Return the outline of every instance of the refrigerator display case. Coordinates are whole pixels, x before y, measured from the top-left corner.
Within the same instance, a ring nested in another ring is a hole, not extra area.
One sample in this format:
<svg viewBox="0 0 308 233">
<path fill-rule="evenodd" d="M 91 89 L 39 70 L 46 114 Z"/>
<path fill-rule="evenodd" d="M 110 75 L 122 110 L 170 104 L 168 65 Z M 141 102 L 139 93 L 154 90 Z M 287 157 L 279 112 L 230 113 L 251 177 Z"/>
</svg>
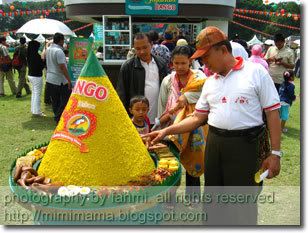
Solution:
<svg viewBox="0 0 308 233">
<path fill-rule="evenodd" d="M 122 64 L 126 59 L 127 54 L 131 47 L 131 37 L 132 39 L 131 30 L 131 17 L 123 15 L 124 16 L 116 15 L 103 15 L 103 36 L 104 58 L 104 64 L 108 64 L 113 65 Z"/>
</svg>

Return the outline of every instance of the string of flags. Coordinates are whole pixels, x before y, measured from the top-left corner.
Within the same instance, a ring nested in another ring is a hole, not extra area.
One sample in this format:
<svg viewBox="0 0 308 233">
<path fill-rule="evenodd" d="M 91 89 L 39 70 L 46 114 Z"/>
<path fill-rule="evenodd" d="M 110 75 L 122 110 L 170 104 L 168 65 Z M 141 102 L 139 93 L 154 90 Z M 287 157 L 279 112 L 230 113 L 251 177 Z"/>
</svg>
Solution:
<svg viewBox="0 0 308 233">
<path fill-rule="evenodd" d="M 47 16 L 51 13 L 62 13 L 66 11 L 65 8 L 51 8 L 53 9 L 43 10 L 23 10 L 25 11 L 18 10 L 10 12 L 5 12 L 1 10 L 0 11 L 0 16 L 4 17 L 8 16 L 10 17 L 14 16 L 33 15 L 43 15 Z"/>
<path fill-rule="evenodd" d="M 53 8 L 49 9 L 37 10 L 25 10 L 23 11 L 19 10 L 15 10 L 14 12 L 15 7 L 11 8 L 11 12 L 5 12 L 1 10 L 0 11 L 0 16 L 12 16 L 33 15 L 37 15 L 39 14 L 48 16 L 51 13 L 58 13 L 62 12 L 62 13 L 66 11 L 65 7 Z M 269 16 L 276 16 L 292 18 L 296 21 L 300 19 L 301 18 L 300 14 L 296 14 L 288 12 L 286 12 L 283 8 L 282 10 L 273 12 L 274 11 L 261 11 L 257 10 L 243 9 L 236 8 L 235 7 L 234 12 L 245 14 L 253 14 Z"/>
<path fill-rule="evenodd" d="M 258 33 L 264 35 L 268 37 L 271 37 L 271 35 L 266 33 L 253 28 L 249 27 L 238 22 L 232 20 L 231 22 L 230 20 L 230 22 L 238 25 L 242 27 Z"/>
<path fill-rule="evenodd" d="M 287 12 L 283 9 L 279 10 L 281 11 L 274 12 L 270 11 L 271 12 L 265 11 L 252 10 L 246 9 L 240 9 L 236 8 L 235 7 L 234 12 L 245 14 L 253 14 L 269 16 L 286 17 L 291 18 L 296 21 L 300 19 L 300 14 L 296 14 L 288 12 Z"/>
<path fill-rule="evenodd" d="M 91 26 L 93 25 L 93 23 L 89 23 L 89 24 L 83 26 L 79 28 L 72 30 L 74 32 L 78 31 Z"/>
<path fill-rule="evenodd" d="M 234 13 L 233 15 L 236 17 L 245 19 L 253 21 L 262 22 L 262 23 L 271 24 L 277 26 L 286 28 L 294 30 L 300 30 L 300 28 L 298 27 L 290 26 L 282 24 L 269 21 L 259 19 L 250 17 L 237 14 Z"/>
</svg>

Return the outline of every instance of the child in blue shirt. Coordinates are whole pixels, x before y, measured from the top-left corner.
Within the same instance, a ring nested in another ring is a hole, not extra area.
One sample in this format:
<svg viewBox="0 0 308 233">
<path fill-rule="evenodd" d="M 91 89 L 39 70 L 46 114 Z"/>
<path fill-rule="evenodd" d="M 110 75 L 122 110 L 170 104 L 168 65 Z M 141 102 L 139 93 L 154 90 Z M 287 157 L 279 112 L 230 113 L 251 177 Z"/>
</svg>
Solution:
<svg viewBox="0 0 308 233">
<path fill-rule="evenodd" d="M 295 85 L 293 84 L 294 78 L 294 72 L 291 70 L 287 70 L 283 73 L 284 81 L 279 90 L 279 95 L 281 103 L 280 113 L 281 125 L 282 132 L 285 133 L 287 132 L 287 128 L 285 128 L 286 121 L 288 120 L 290 107 L 292 103 L 296 98 L 294 91 L 295 89 Z"/>
<path fill-rule="evenodd" d="M 130 101 L 130 103 L 129 110 L 132 115 L 132 121 L 140 135 L 146 134 L 150 132 L 150 122 L 148 116 L 147 118 L 147 114 L 149 110 L 149 102 L 147 98 L 143 96 L 134 96 Z"/>
</svg>

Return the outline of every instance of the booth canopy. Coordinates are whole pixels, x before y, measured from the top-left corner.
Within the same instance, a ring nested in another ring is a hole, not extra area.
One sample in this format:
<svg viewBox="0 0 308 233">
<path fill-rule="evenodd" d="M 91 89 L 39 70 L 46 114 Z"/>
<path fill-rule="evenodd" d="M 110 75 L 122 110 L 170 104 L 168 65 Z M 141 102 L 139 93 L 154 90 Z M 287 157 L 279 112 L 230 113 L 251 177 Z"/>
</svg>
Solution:
<svg viewBox="0 0 308 233">
<path fill-rule="evenodd" d="M 254 36 L 251 40 L 246 43 L 250 46 L 257 44 L 263 44 L 257 37 L 255 34 Z"/>
<path fill-rule="evenodd" d="M 14 39 L 9 35 L 7 36 L 6 37 L 6 42 L 9 44 L 14 43 L 17 41 Z"/>
<path fill-rule="evenodd" d="M 25 35 L 27 34 L 24 34 L 21 36 L 25 38 L 27 43 L 31 41 L 32 40 Z"/>
<path fill-rule="evenodd" d="M 35 40 L 39 42 L 40 43 L 44 43 L 46 39 L 45 38 L 41 33 Z"/>
<path fill-rule="evenodd" d="M 293 42 L 299 46 L 300 46 L 300 39 L 298 39 Z"/>
</svg>

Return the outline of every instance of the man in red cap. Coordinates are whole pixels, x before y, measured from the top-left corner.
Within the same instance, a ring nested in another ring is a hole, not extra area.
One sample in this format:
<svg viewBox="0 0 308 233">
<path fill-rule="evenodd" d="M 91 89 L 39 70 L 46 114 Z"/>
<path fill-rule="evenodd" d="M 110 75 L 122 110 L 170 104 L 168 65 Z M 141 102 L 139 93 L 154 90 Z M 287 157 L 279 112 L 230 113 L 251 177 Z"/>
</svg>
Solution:
<svg viewBox="0 0 308 233">
<path fill-rule="evenodd" d="M 255 173 L 261 168 L 269 171 L 268 178 L 272 178 L 278 175 L 280 170 L 280 132 L 279 115 L 280 101 L 273 82 L 267 71 L 261 65 L 246 61 L 241 57 L 233 57 L 232 48 L 225 33 L 215 27 L 207 27 L 198 34 L 196 41 L 196 51 L 190 59 L 201 58 L 203 63 L 215 74 L 208 78 L 203 88 L 201 96 L 196 105 L 194 115 L 181 122 L 164 129 L 150 133 L 152 143 L 156 143 L 167 135 L 189 132 L 206 123 L 209 124 L 205 161 L 205 191 L 211 186 L 235 186 L 256 187 L 260 185 L 255 182 Z M 257 206 L 253 204 L 249 211 L 237 216 L 235 212 L 227 217 L 225 224 L 246 224 L 251 225 L 257 223 Z M 260 139 L 264 134 L 265 127 L 262 115 L 263 109 L 266 113 L 268 128 L 270 132 L 271 145 L 272 153 L 259 165 Z M 218 211 L 219 215 L 224 212 L 224 207 L 222 212 Z M 217 224 L 221 223 L 217 220 Z"/>
</svg>

